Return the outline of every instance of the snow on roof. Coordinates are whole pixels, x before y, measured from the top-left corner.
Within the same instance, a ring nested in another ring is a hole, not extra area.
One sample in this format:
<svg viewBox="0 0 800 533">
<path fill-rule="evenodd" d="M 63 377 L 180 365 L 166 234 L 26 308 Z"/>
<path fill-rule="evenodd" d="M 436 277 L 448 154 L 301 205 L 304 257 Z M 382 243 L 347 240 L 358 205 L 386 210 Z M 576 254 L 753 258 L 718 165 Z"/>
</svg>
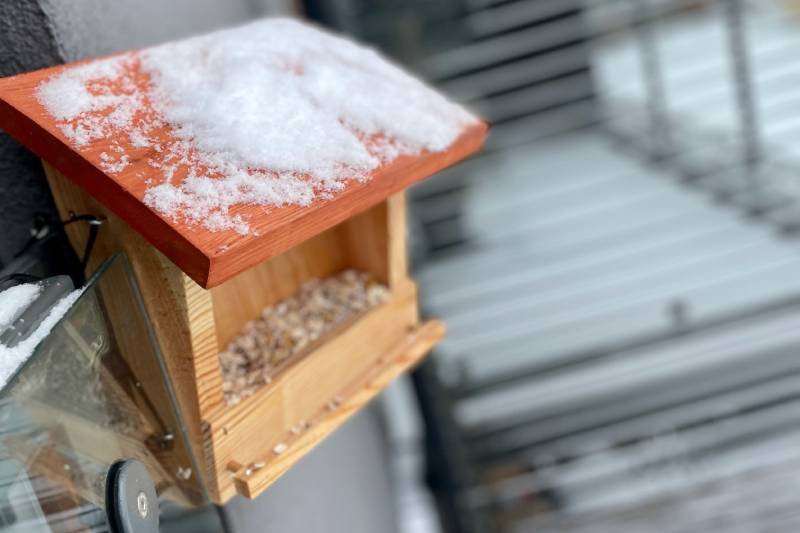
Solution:
<svg viewBox="0 0 800 533">
<path fill-rule="evenodd" d="M 147 159 L 152 173 L 139 176 L 148 184 L 144 203 L 164 216 L 215 230 L 233 229 L 244 235 L 251 231 L 246 220 L 229 212 L 231 207 L 242 204 L 266 206 L 307 205 L 318 199 L 329 199 L 351 179 L 366 180 L 375 169 L 401 155 L 445 151 L 476 118 L 368 48 L 291 19 L 266 19 L 240 27 L 79 65 L 45 80 L 37 89 L 38 99 L 56 120 L 69 142 L 78 150 L 86 150 L 96 140 L 113 138 L 112 149 L 101 154 L 101 165 L 106 173 L 117 174 L 127 169 L 134 152 Z"/>
</svg>

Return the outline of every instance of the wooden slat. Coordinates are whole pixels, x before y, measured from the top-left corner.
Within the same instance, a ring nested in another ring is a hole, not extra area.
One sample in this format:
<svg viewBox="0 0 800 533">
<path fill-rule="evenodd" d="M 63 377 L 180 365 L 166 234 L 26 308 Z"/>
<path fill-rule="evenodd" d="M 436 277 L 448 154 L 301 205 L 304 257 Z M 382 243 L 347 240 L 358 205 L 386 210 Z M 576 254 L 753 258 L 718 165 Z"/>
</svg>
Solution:
<svg viewBox="0 0 800 533">
<path fill-rule="evenodd" d="M 225 406 L 207 415 L 205 455 L 209 468 L 217 472 L 221 502 L 235 495 L 232 475 L 229 471 L 229 464 L 234 463 L 245 465 L 263 456 L 281 442 L 292 428 L 315 417 L 320 410 L 339 395 L 353 381 L 361 378 L 385 354 L 401 343 L 406 336 L 417 327 L 416 287 L 410 280 L 401 291 L 394 292 L 391 301 L 372 309 L 275 376 L 272 382 L 235 406 Z"/>
<path fill-rule="evenodd" d="M 407 208 L 406 193 L 401 193 L 387 199 L 388 237 L 388 262 L 388 283 L 391 289 L 395 290 L 408 279 L 408 243 Z"/>
<path fill-rule="evenodd" d="M 407 275 L 406 200 L 401 190 L 367 210 L 362 202 L 351 205 L 342 222 L 251 268 L 209 291 L 202 288 L 112 211 L 46 164 L 46 170 L 59 210 L 65 218 L 70 211 L 107 216 L 107 221 L 100 231 L 89 268 L 95 270 L 100 259 L 124 250 L 130 259 L 167 366 L 202 474 L 212 500 L 221 504 L 237 493 L 231 465 L 245 465 L 264 457 L 302 422 L 320 423 L 292 449 L 292 458 L 269 470 L 270 478 L 246 490 L 252 495 L 262 490 L 383 387 L 389 380 L 421 357 L 443 333 L 437 322 L 419 330 L 416 285 Z M 328 276 L 346 267 L 366 271 L 391 288 L 391 301 L 373 309 L 325 337 L 275 375 L 273 381 L 234 407 L 224 403 L 218 351 L 246 322 L 258 315 L 263 307 L 294 293 L 308 278 Z M 75 248 L 82 251 L 86 238 L 86 229 L 75 223 L 66 229 Z M 344 414 L 326 415 L 326 405 L 341 398 L 349 402 Z M 142 380 L 155 384 L 159 373 L 140 372 Z M 124 314 L 124 307 L 111 306 L 110 311 Z"/>
<path fill-rule="evenodd" d="M 330 434 L 341 426 L 383 390 L 395 379 L 417 364 L 444 335 L 444 325 L 438 321 L 429 321 L 407 335 L 402 341 L 380 357 L 364 375 L 344 388 L 338 396 L 342 402 L 321 408 L 309 421 L 310 426 L 297 435 L 290 433 L 282 435 L 282 443 L 286 446 L 285 450 L 278 449 L 254 458 L 248 465 L 234 461 L 229 465 L 235 469 L 234 481 L 237 492 L 247 498 L 255 498 Z"/>
<path fill-rule="evenodd" d="M 121 251 L 126 252 L 143 295 L 144 303 L 161 348 L 195 455 L 199 457 L 202 453 L 201 412 L 212 411 L 224 403 L 211 294 L 197 285 L 125 223 L 77 187 L 52 167 L 46 164 L 45 170 L 59 213 L 66 219 L 70 211 L 108 217 L 99 233 L 88 267 L 89 271 L 95 271 L 108 256 Z M 66 229 L 70 241 L 77 250 L 83 250 L 87 235 L 87 229 L 78 224 L 70 224 Z M 153 407 L 167 411 L 172 408 L 167 398 L 153 394 L 153 399 L 162 398 Z M 124 301 L 108 309 L 113 312 L 118 309 L 125 314 L 128 303 Z M 162 387 L 158 373 L 151 375 L 154 387 Z M 103 294 L 111 303 L 120 295 Z M 145 388 L 152 384 L 143 377 Z"/>
<path fill-rule="evenodd" d="M 235 206 L 230 214 L 245 216 L 253 231 L 245 237 L 232 230 L 211 232 L 200 226 L 165 218 L 146 206 L 142 201 L 148 186 L 142 177 L 152 173 L 150 163 L 163 156 L 154 150 L 136 149 L 120 138 L 111 137 L 97 141 L 78 151 L 72 149 L 57 124 L 35 97 L 36 88 L 44 80 L 66 68 L 59 66 L 0 80 L 0 126 L 10 134 L 102 203 L 143 236 L 201 286 L 212 287 L 291 248 L 379 203 L 394 194 L 477 151 L 485 139 L 487 127 L 483 122 L 467 128 L 447 151 L 401 156 L 375 171 L 368 181 L 353 180 L 330 200 L 317 200 L 307 207 L 291 206 L 266 210 L 259 206 Z M 114 143 L 124 146 L 131 163 L 117 175 L 108 175 L 102 169 L 101 153 L 112 153 Z M 162 140 L 167 143 L 174 139 L 166 128 L 162 133 Z"/>
</svg>

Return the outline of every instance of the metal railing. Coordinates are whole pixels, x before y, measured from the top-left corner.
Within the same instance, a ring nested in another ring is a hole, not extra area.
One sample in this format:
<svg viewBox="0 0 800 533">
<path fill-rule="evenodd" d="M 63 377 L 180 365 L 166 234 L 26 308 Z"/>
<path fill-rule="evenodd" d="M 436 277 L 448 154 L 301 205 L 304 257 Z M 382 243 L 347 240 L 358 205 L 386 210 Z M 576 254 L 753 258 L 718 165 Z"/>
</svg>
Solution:
<svg viewBox="0 0 800 533">
<path fill-rule="evenodd" d="M 413 50 L 401 40 L 381 44 L 420 70 L 424 76 L 489 119 L 494 127 L 484 156 L 433 180 L 415 192 L 413 208 L 429 251 L 417 265 L 424 307 L 448 322 L 449 338 L 414 378 L 427 431 L 428 475 L 448 531 L 748 531 L 767 526 L 791 531 L 800 524 L 792 479 L 800 479 L 800 458 L 789 443 L 797 435 L 800 412 L 798 353 L 800 349 L 800 257 L 795 236 L 800 225 L 797 181 L 800 147 L 793 139 L 800 128 L 800 24 L 783 4 L 735 0 L 456 0 L 438 3 L 438 18 L 429 18 L 430 2 L 404 2 L 404 18 L 417 28 Z M 397 17 L 379 17 L 381 1 L 365 2 L 372 34 L 380 33 L 379 21 L 396 25 Z M 748 515 L 729 504 L 736 493 L 748 494 Z"/>
</svg>

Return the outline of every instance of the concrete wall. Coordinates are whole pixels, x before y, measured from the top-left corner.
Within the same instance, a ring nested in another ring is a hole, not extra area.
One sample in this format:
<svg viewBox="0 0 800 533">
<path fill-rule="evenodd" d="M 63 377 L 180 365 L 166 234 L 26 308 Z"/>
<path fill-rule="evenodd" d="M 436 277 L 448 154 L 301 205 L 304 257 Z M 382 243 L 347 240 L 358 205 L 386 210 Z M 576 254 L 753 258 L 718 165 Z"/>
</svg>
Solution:
<svg viewBox="0 0 800 533">
<path fill-rule="evenodd" d="M 346 425 L 322 443 L 254 502 L 238 497 L 225 507 L 231 528 L 238 533 L 270 532 L 289 533 L 392 533 L 397 530 L 391 483 L 388 472 L 390 460 L 378 409 L 367 409 L 357 415 Z"/>
<path fill-rule="evenodd" d="M 29 237 L 28 231 L 35 215 L 40 214 L 52 216 L 55 211 L 38 160 L 0 130 L 0 266 L 9 261 L 13 254 L 20 250 Z M 61 61 L 60 54 L 44 13 L 37 2 L 26 0 L 0 0 L 0 77 L 57 64 Z"/>
<path fill-rule="evenodd" d="M 70 61 L 150 45 L 243 22 L 254 16 L 254 9 L 248 0 L 160 0 L 85 0 L 75 1 L 53 0 L 41 0 L 42 7 L 52 23 L 52 29 L 65 60 Z"/>
<path fill-rule="evenodd" d="M 241 22 L 262 13 L 283 10 L 291 0 L 107 0 L 0 0 L 0 74 L 7 75 L 61 62 L 61 58 L 73 60 L 156 43 Z M 395 530 L 391 487 L 389 478 L 387 450 L 376 411 L 364 412 L 318 448 L 255 502 L 237 500 L 227 507 L 228 520 L 236 532 L 261 532 L 390 533 Z M 0 214 L 3 231 L 0 243 L 1 249 L 15 249 L 28 237 L 27 230 L 34 211 L 52 212 L 52 206 L 36 159 L 4 135 L 0 140 Z"/>
</svg>

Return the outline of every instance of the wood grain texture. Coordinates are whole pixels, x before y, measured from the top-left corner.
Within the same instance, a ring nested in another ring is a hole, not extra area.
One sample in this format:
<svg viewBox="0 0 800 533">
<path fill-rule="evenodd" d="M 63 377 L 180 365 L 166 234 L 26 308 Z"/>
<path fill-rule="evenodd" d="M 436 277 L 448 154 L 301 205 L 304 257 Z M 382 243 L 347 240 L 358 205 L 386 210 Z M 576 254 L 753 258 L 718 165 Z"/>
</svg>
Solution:
<svg viewBox="0 0 800 533">
<path fill-rule="evenodd" d="M 53 444 L 41 446 L 32 453 L 30 441 L 24 438 L 16 437 L 4 437 L 4 454 L 24 465 L 33 478 L 40 476 L 49 482 L 64 489 L 62 493 L 65 497 L 74 499 L 73 507 L 79 507 L 86 502 L 90 502 L 102 510 L 106 504 L 104 495 L 93 482 L 92 475 L 85 475 L 80 468 L 88 462 L 79 463 L 74 456 L 65 458 L 64 448 Z M 47 500 L 57 500 L 51 492 L 39 489 L 35 495 L 42 505 L 43 512 L 46 508 Z M 60 528 L 66 531 L 79 531 L 85 524 L 60 521 L 58 525 L 49 530 Z"/>
<path fill-rule="evenodd" d="M 394 195 L 386 201 L 387 215 L 388 276 L 387 283 L 391 289 L 395 290 L 408 281 L 408 264 L 409 260 L 407 214 L 407 201 L 405 192 Z"/>
<path fill-rule="evenodd" d="M 296 293 L 304 283 L 311 279 L 328 277 L 348 268 L 354 268 L 370 274 L 378 280 L 385 283 L 386 239 L 386 209 L 383 203 L 316 236 L 267 261 L 263 262 L 211 289 L 214 305 L 215 319 L 220 350 L 224 349 L 234 336 L 240 333 L 243 324 L 260 316 L 263 309 Z M 358 235 L 357 241 L 350 235 Z"/>
<path fill-rule="evenodd" d="M 438 321 L 419 327 L 416 286 L 407 274 L 406 199 L 401 191 L 368 209 L 209 290 L 203 289 L 146 241 L 133 228 L 50 166 L 45 167 L 57 205 L 64 218 L 71 211 L 107 216 L 107 223 L 101 228 L 89 268 L 96 268 L 101 259 L 122 250 L 128 254 L 161 348 L 201 472 L 213 502 L 223 503 L 238 493 L 254 497 L 397 376 L 421 358 L 444 333 Z M 307 279 L 333 274 L 345 268 L 359 268 L 391 287 L 391 299 L 326 336 L 273 377 L 273 382 L 233 407 L 224 402 L 218 350 L 249 321 L 266 306 L 294 293 Z M 242 479 L 243 469 L 252 463 L 266 462 L 276 445 L 290 444 L 286 454 L 251 479 Z M 86 231 L 77 224 L 68 226 L 69 237 L 78 250 L 84 249 Z M 130 363 L 145 382 L 160 379 L 157 375 Z M 292 431 L 306 423 L 312 424 L 298 435 Z M 124 306 L 115 311 L 124 314 Z"/>
<path fill-rule="evenodd" d="M 225 501 L 236 493 L 229 467 L 231 463 L 246 465 L 263 457 L 286 438 L 292 428 L 311 420 L 352 382 L 361 378 L 378 361 L 417 328 L 416 290 L 413 283 L 408 283 L 405 290 L 394 294 L 390 301 L 369 311 L 274 377 L 272 383 L 236 405 L 227 407 L 207 415 L 206 456 L 218 473 L 221 500 Z"/>
<path fill-rule="evenodd" d="M 428 322 L 413 330 L 387 352 L 381 354 L 361 376 L 344 385 L 337 395 L 338 403 L 324 406 L 308 419 L 310 426 L 298 433 L 286 432 L 281 442 L 287 447 L 278 454 L 271 450 L 252 460 L 250 464 L 241 464 L 233 461 L 230 466 L 234 467 L 234 483 L 238 494 L 253 499 L 265 490 L 318 444 L 372 400 L 395 379 L 419 363 L 444 334 L 444 325 L 438 320 Z"/>
<path fill-rule="evenodd" d="M 50 444 L 57 450 L 81 450 L 80 459 L 85 464 L 93 464 L 100 472 L 121 458 L 130 458 L 139 460 L 146 464 L 154 483 L 165 490 L 164 495 L 183 505 L 200 504 L 205 502 L 197 495 L 193 498 L 177 488 L 174 474 L 166 469 L 167 465 L 154 456 L 155 451 L 146 444 L 147 440 L 138 435 L 132 435 L 119 431 L 112 427 L 105 427 L 85 418 L 75 415 L 56 405 L 32 403 L 26 404 L 25 411 L 40 427 L 46 428 Z M 63 473 L 64 461 L 58 465 Z M 30 442 L 25 443 L 30 447 Z"/>
<path fill-rule="evenodd" d="M 72 148 L 56 123 L 34 96 L 36 87 L 45 79 L 62 71 L 66 67 L 60 66 L 0 80 L 0 127 L 97 199 L 144 237 L 201 286 L 213 287 L 254 266 L 285 251 L 379 203 L 394 194 L 477 151 L 484 142 L 487 126 L 482 122 L 470 127 L 444 152 L 401 156 L 376 170 L 368 181 L 351 181 L 330 200 L 316 200 L 309 207 L 289 206 L 267 210 L 259 206 L 239 205 L 230 210 L 232 215 L 241 215 L 247 219 L 253 231 L 245 237 L 232 230 L 212 232 L 201 227 L 162 217 L 142 202 L 147 185 L 142 177 L 153 172 L 148 162 L 160 156 L 152 149 L 135 149 L 122 139 L 108 138 L 95 142 L 79 151 Z M 116 175 L 109 175 L 102 170 L 101 154 L 112 151 L 113 142 L 125 147 L 132 164 Z M 175 139 L 166 128 L 161 134 L 165 143 Z"/>
<path fill-rule="evenodd" d="M 201 458 L 203 449 L 201 412 L 214 410 L 223 403 L 222 388 L 211 294 L 196 284 L 124 222 L 46 163 L 45 170 L 57 208 L 64 219 L 70 212 L 94 214 L 108 218 L 99 232 L 88 267 L 89 272 L 96 270 L 104 259 L 122 250 L 128 256 L 142 294 L 147 311 L 167 367 L 195 456 Z M 88 232 L 78 224 L 70 224 L 66 229 L 71 242 L 77 250 L 83 250 Z M 125 322 L 125 306 L 121 305 L 121 323 Z M 157 409 L 170 409 L 168 404 L 153 406 Z M 160 376 L 151 374 L 149 378 L 161 380 Z"/>
</svg>

